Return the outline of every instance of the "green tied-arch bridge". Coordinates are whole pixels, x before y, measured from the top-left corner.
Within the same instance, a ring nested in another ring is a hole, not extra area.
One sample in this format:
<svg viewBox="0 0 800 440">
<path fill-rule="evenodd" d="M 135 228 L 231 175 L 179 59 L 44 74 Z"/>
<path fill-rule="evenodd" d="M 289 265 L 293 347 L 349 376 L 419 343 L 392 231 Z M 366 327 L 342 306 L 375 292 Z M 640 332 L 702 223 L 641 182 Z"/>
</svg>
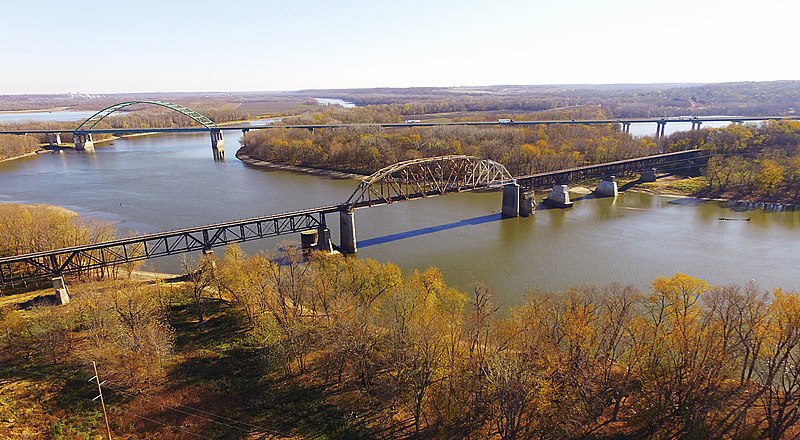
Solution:
<svg viewBox="0 0 800 440">
<path fill-rule="evenodd" d="M 196 111 L 181 105 L 164 101 L 135 100 L 114 104 L 99 111 L 81 123 L 73 132 L 74 141 L 77 150 L 92 151 L 94 147 L 93 133 L 118 133 L 120 129 L 95 128 L 101 121 L 115 112 L 129 106 L 144 104 L 163 107 L 187 116 L 203 127 L 179 128 L 152 128 L 136 129 L 136 131 L 143 132 L 188 131 L 210 131 L 213 155 L 215 160 L 224 160 L 224 141 L 220 127 L 212 120 L 206 116 Z M 129 128 L 121 131 L 130 132 Z"/>
<path fill-rule="evenodd" d="M 181 105 L 164 101 L 144 101 L 136 100 L 115 104 L 99 111 L 81 123 L 74 131 L 78 133 L 92 130 L 98 123 L 113 113 L 126 107 L 141 104 L 147 104 L 159 106 L 170 109 L 187 116 L 196 122 L 211 130 L 218 128 L 217 124 L 209 118 L 200 113 Z"/>
</svg>

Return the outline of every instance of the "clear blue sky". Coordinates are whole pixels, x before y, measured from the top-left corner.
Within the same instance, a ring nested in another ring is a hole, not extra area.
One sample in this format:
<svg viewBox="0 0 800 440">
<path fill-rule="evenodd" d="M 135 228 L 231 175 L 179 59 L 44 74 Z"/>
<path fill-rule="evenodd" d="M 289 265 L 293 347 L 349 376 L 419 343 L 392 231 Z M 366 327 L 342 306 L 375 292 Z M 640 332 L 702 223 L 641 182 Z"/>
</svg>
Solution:
<svg viewBox="0 0 800 440">
<path fill-rule="evenodd" d="M 198 91 L 293 90 L 311 88 L 329 88 L 593 83 L 712 82 L 800 79 L 800 60 L 796 53 L 800 1 L 679 0 L 660 2 L 645 0 L 523 0 L 485 1 L 455 0 L 372 0 L 206 1 L 202 0 L 66 1 L 7 0 L 2 7 L 0 94 L 85 92 Z"/>
</svg>

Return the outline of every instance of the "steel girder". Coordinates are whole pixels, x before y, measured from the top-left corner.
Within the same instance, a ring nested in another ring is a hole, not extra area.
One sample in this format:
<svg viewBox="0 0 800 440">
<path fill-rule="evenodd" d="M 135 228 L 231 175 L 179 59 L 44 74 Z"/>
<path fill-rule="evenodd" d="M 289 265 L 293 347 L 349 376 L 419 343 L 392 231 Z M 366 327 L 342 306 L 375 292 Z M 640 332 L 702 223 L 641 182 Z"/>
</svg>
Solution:
<svg viewBox="0 0 800 440">
<path fill-rule="evenodd" d="M 31 280 L 70 274 L 80 273 L 92 270 L 156 257 L 212 248 L 235 242 L 242 242 L 316 229 L 325 225 L 324 215 L 339 210 L 335 205 L 320 208 L 273 215 L 224 223 L 153 234 L 88 245 L 80 246 L 11 257 L 0 258 L 0 284 L 11 284 Z"/>
<path fill-rule="evenodd" d="M 640 172 L 648 168 L 660 168 L 664 170 L 676 169 L 689 164 L 696 166 L 703 165 L 708 161 L 709 153 L 698 149 L 669 153 L 605 163 L 549 172 L 545 172 L 527 176 L 517 177 L 517 181 L 524 189 L 534 189 L 547 187 L 559 184 L 567 184 L 575 181 L 611 175 L 619 175 Z"/>
<path fill-rule="evenodd" d="M 449 193 L 503 185 L 516 182 L 514 178 L 503 165 L 491 160 L 464 155 L 449 155 L 436 157 L 408 160 L 388 166 L 365 178 L 344 205 L 350 208 L 369 206 Z"/>
<path fill-rule="evenodd" d="M 210 130 L 218 127 L 216 123 L 205 116 L 195 111 L 181 105 L 163 101 L 130 101 L 113 105 L 99 111 L 79 125 L 75 130 L 75 133 L 86 132 L 90 130 L 102 120 L 111 114 L 125 107 L 138 104 L 149 104 L 164 107 L 176 111 L 189 117 Z"/>
</svg>

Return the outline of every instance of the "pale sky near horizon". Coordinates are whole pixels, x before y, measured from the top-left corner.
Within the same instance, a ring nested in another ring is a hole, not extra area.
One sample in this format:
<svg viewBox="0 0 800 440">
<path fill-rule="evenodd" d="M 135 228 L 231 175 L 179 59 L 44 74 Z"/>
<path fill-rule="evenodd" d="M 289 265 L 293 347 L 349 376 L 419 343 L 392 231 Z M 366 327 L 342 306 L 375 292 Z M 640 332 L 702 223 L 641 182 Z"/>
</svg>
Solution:
<svg viewBox="0 0 800 440">
<path fill-rule="evenodd" d="M 479 1 L 461 0 L 331 1 L 149 0 L 127 1 L 5 1 L 0 18 L 1 63 L 0 94 L 47 93 L 110 93 L 164 91 L 260 91 L 329 88 L 448 86 L 472 86 L 506 84 L 583 84 L 800 80 L 800 61 L 795 54 L 800 1 L 676 0 L 667 3 L 644 0 L 531 0 Z"/>
</svg>

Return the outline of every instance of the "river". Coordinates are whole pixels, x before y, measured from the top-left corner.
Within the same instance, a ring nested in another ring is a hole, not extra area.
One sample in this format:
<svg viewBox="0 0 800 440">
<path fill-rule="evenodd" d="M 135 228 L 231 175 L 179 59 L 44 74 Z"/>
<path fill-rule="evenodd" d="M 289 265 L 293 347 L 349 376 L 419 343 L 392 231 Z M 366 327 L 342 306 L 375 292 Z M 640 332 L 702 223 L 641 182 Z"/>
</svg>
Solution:
<svg viewBox="0 0 800 440">
<path fill-rule="evenodd" d="M 35 111 L 13 112 L 0 112 L 0 124 L 6 124 L 30 122 L 41 122 L 62 121 L 67 122 L 82 121 L 94 115 L 97 111 L 83 111 L 61 110 L 53 111 Z"/>
<path fill-rule="evenodd" d="M 499 303 L 513 305 L 530 289 L 562 289 L 586 283 L 608 284 L 614 281 L 646 289 L 654 277 L 682 272 L 720 284 L 755 282 L 765 288 L 800 289 L 800 248 L 796 245 L 800 230 L 800 212 L 733 212 L 716 204 L 627 192 L 614 199 L 579 198 L 570 210 L 540 208 L 531 218 L 500 219 L 501 193 L 493 192 L 457 194 L 355 211 L 360 257 L 396 262 L 404 271 L 438 265 L 448 282 L 467 291 L 473 281 L 483 281 L 496 291 Z M 226 132 L 227 162 L 214 162 L 207 134 L 160 135 L 117 140 L 91 154 L 71 152 L 45 154 L 0 164 L 0 201 L 60 205 L 87 216 L 114 223 L 123 235 L 131 231 L 146 233 L 343 202 L 348 198 L 358 182 L 249 167 L 234 158 L 239 131 Z M 273 249 L 286 239 L 299 241 L 299 237 L 284 237 L 244 244 L 247 252 Z M 177 258 L 166 258 L 147 261 L 145 269 L 172 271 L 181 269 Z M 338 217 L 328 216 L 334 240 L 338 242 Z M 719 221 L 719 217 L 749 217 L 752 221 Z"/>
<path fill-rule="evenodd" d="M 635 123 L 630 126 L 629 132 L 632 136 L 636 137 L 655 136 L 657 123 Z M 688 120 L 687 121 L 671 122 L 667 123 L 664 130 L 664 134 L 668 136 L 680 131 L 686 131 L 691 130 L 692 122 Z M 725 121 L 712 121 L 708 122 L 703 122 L 701 128 L 717 128 L 729 126 L 731 122 Z M 723 117 L 725 116 L 710 116 L 708 117 Z M 688 119 L 692 116 L 685 116 L 684 118 Z"/>
</svg>

